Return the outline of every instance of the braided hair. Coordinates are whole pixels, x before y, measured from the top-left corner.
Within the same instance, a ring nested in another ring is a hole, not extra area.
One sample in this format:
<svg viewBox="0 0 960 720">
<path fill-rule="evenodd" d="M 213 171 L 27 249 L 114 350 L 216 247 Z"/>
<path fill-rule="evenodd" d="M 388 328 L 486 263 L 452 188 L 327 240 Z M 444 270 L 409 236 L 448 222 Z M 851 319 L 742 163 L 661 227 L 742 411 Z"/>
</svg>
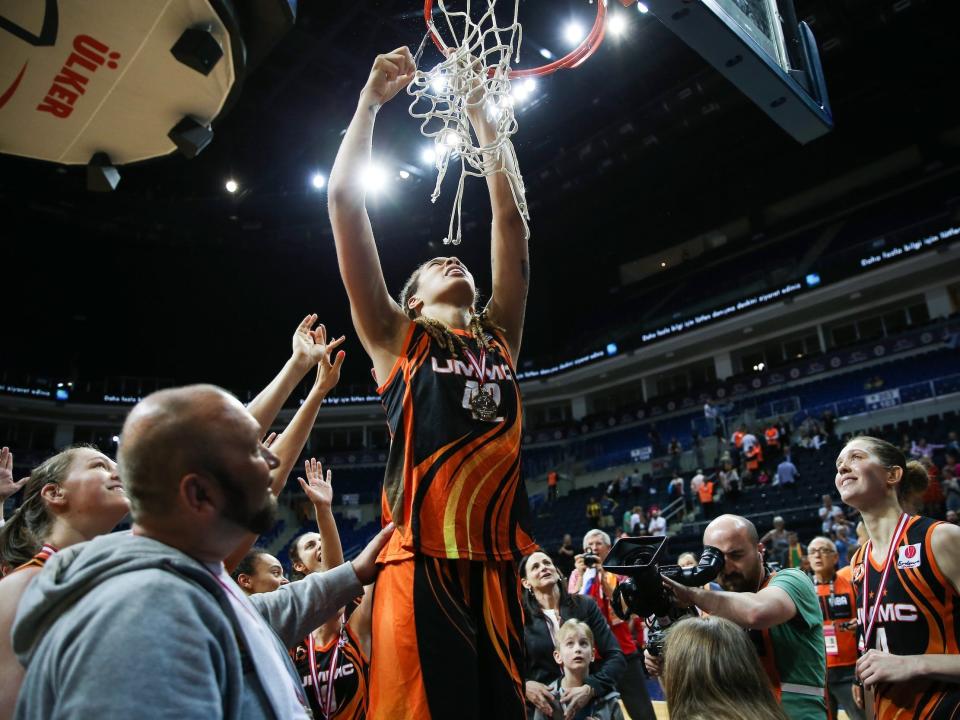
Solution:
<svg viewBox="0 0 960 720">
<path fill-rule="evenodd" d="M 453 357 L 458 357 L 461 351 L 468 349 L 461 336 L 451 331 L 449 327 L 439 320 L 422 315 L 409 306 L 409 300 L 418 290 L 420 275 L 427 263 L 423 263 L 408 279 L 399 294 L 399 303 L 405 314 L 415 323 L 423 328 L 440 346 L 445 348 Z M 488 336 L 494 331 L 504 332 L 502 328 L 489 319 L 486 309 L 478 313 L 472 311 L 468 327 L 471 333 L 486 351 L 491 352 L 494 348 Z M 479 305 L 479 294 L 475 292 L 473 307 Z"/>
</svg>

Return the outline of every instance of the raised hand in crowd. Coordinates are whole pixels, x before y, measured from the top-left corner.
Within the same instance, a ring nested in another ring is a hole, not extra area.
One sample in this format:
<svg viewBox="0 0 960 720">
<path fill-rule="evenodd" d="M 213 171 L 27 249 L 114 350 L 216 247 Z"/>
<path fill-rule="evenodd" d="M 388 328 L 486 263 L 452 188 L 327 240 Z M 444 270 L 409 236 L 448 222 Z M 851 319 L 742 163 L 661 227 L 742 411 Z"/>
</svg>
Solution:
<svg viewBox="0 0 960 720">
<path fill-rule="evenodd" d="M 7 446 L 0 449 L 0 520 L 3 520 L 3 514 L 2 505 L 7 499 L 18 492 L 26 483 L 30 477 L 23 478 L 18 481 L 13 481 L 13 455 Z"/>
<path fill-rule="evenodd" d="M 331 471 L 328 469 L 324 478 L 322 464 L 314 458 L 304 461 L 304 468 L 306 479 L 298 477 L 299 482 L 304 492 L 315 508 L 332 506 L 333 497 L 332 478 Z"/>
</svg>

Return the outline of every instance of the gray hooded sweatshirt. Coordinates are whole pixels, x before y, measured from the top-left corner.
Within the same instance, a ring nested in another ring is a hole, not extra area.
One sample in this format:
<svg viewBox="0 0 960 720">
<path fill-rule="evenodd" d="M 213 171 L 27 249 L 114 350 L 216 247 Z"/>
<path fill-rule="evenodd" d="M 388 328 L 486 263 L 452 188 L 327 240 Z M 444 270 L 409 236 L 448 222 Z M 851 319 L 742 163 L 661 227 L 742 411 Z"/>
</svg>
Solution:
<svg viewBox="0 0 960 720">
<path fill-rule="evenodd" d="M 206 566 L 168 545 L 127 533 L 116 533 L 68 548 L 54 555 L 22 596 L 12 631 L 13 649 L 27 671 L 14 715 L 17 720 L 53 719 L 88 720 L 95 718 L 163 718 L 189 720 L 194 718 L 279 719 L 264 684 L 271 681 L 264 668 L 270 667 L 247 651 L 242 629 L 224 590 Z M 252 595 L 250 600 L 276 634 L 276 641 L 295 686 L 301 684 L 286 651 L 364 591 L 350 563 L 327 572 L 315 574 L 270 593 Z M 272 681 L 288 685 L 283 677 Z"/>
</svg>

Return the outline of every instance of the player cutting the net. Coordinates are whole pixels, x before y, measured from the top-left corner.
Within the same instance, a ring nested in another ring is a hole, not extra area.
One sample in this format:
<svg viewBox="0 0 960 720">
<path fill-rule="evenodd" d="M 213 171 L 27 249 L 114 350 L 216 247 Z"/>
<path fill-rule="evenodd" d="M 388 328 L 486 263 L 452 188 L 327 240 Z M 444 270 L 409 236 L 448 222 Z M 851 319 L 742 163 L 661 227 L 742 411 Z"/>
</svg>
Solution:
<svg viewBox="0 0 960 720">
<path fill-rule="evenodd" d="M 412 81 L 416 68 L 410 52 L 405 46 L 376 58 L 331 172 L 328 197 L 338 259 L 357 333 L 371 360 L 392 438 L 382 496 L 383 523 L 394 521 L 398 529 L 379 559 L 382 566 L 374 598 L 369 717 L 376 718 L 524 718 L 522 675 L 523 630 L 516 561 L 536 547 L 530 534 L 528 502 L 520 471 L 521 401 L 514 371 L 519 353 L 529 276 L 527 237 L 505 173 L 493 173 L 486 178 L 492 210 L 492 290 L 489 302 L 480 309 L 473 275 L 457 257 L 436 257 L 420 265 L 406 281 L 397 304 L 387 290 L 365 202 L 362 174 L 370 162 L 373 130 L 379 109 Z M 490 146 L 495 130 L 483 115 L 482 103 L 464 104 L 480 146 Z M 515 172 L 509 152 L 483 159 Z"/>
</svg>

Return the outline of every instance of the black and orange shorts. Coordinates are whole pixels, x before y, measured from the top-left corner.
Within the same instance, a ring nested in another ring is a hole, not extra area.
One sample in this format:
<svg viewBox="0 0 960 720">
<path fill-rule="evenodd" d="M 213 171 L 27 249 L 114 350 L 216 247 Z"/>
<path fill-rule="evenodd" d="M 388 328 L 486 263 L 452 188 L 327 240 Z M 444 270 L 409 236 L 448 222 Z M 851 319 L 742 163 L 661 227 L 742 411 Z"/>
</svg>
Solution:
<svg viewBox="0 0 960 720">
<path fill-rule="evenodd" d="M 516 564 L 509 561 L 474 561 L 437 558 L 419 555 L 381 565 L 374 594 L 368 718 L 375 720 L 445 720 L 449 718 L 522 720 L 526 717 L 522 676 L 524 646 L 522 613 Z"/>
</svg>

